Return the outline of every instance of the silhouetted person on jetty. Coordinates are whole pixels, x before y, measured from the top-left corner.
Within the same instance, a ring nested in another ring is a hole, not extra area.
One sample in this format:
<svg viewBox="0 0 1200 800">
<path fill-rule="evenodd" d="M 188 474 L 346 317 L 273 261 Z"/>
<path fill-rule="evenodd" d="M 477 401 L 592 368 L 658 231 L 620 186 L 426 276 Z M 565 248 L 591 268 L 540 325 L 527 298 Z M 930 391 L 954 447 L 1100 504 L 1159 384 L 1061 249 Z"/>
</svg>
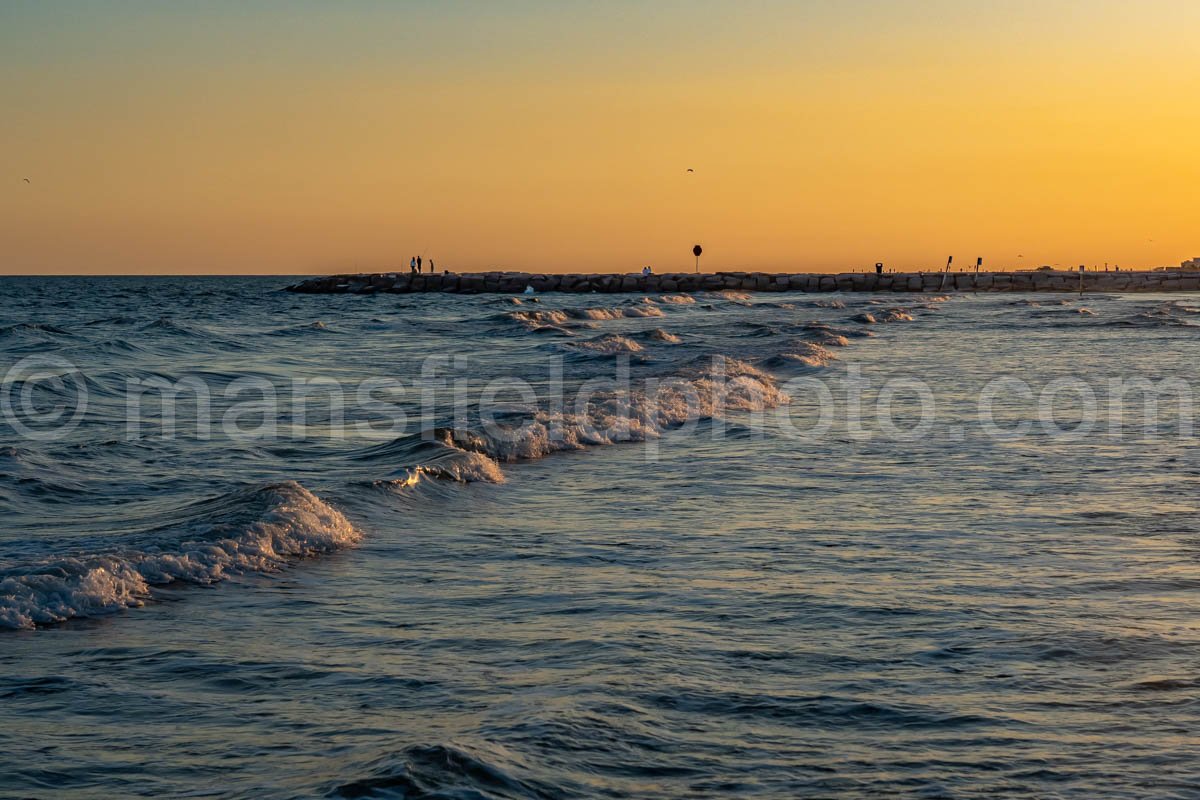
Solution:
<svg viewBox="0 0 1200 800">
<path fill-rule="evenodd" d="M 416 274 L 418 270 L 417 267 L 417 262 L 414 256 L 410 261 L 410 273 Z"/>
<path fill-rule="evenodd" d="M 422 259 L 419 254 L 416 259 L 416 265 L 417 269 L 416 270 L 418 274 L 422 271 Z"/>
<path fill-rule="evenodd" d="M 429 262 L 430 273 L 433 274 L 435 271 L 434 260 L 431 258 Z"/>
</svg>

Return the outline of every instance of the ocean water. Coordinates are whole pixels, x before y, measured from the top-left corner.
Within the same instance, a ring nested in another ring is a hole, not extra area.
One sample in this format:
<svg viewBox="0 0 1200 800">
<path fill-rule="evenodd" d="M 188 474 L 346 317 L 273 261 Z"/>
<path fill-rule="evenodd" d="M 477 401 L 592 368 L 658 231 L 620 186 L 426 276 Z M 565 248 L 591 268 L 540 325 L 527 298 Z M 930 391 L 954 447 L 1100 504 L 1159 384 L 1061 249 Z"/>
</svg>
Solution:
<svg viewBox="0 0 1200 800">
<path fill-rule="evenodd" d="M 1200 298 L 1187 296 L 560 295 L 510 296 L 291 296 L 280 278 L 0 280 L 0 370 L 5 371 L 0 459 L 0 797 L 441 798 L 739 797 L 1099 798 L 1200 796 L 1200 631 L 1197 614 L 1200 464 L 1186 401 L 1197 378 Z"/>
</svg>

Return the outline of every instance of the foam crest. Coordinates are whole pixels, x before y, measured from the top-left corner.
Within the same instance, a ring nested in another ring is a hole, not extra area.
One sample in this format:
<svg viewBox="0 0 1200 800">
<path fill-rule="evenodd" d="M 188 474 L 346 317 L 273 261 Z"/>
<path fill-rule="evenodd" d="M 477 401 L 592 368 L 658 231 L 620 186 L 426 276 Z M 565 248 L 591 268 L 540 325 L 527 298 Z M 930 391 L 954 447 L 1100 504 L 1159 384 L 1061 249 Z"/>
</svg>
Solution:
<svg viewBox="0 0 1200 800">
<path fill-rule="evenodd" d="M 654 305 L 643 305 L 623 307 L 592 307 L 563 309 L 570 318 L 576 319 L 598 321 L 606 321 L 627 318 L 662 317 L 665 313 Z"/>
<path fill-rule="evenodd" d="M 531 326 L 554 325 L 559 325 L 565 322 L 570 318 L 567 313 L 557 310 L 531 310 L 510 312 L 507 316 Z"/>
<path fill-rule="evenodd" d="M 299 559 L 333 552 L 357 543 L 362 536 L 344 515 L 293 481 L 248 492 L 239 492 L 199 506 L 202 512 L 182 525 L 184 539 L 176 544 L 102 554 L 84 554 L 0 570 L 0 627 L 23 628 L 104 614 L 142 605 L 152 597 L 152 587 L 173 583 L 212 584 L 234 574 L 274 572 Z"/>
<path fill-rule="evenodd" d="M 790 399 L 778 387 L 774 378 L 747 363 L 726 357 L 717 357 L 711 365 L 692 367 L 675 376 L 656 382 L 652 391 L 644 389 L 598 392 L 586 403 L 586 409 L 568 413 L 535 409 L 519 424 L 495 424 L 470 430 L 441 429 L 442 443 L 450 447 L 484 454 L 501 462 L 541 458 L 556 452 L 622 442 L 646 441 L 691 421 L 721 416 L 730 412 L 759 411 L 786 403 Z"/>
<path fill-rule="evenodd" d="M 647 332 L 645 335 L 649 340 L 671 344 L 679 344 L 682 340 L 680 337 L 661 328 L 656 328 Z"/>
<path fill-rule="evenodd" d="M 768 364 L 783 366 L 793 364 L 799 364 L 807 367 L 816 368 L 824 367 L 837 360 L 832 351 L 817 343 L 805 341 L 799 341 L 794 344 L 789 352 L 782 353 L 770 360 Z"/>
<path fill-rule="evenodd" d="M 575 347 L 603 354 L 638 353 L 645 349 L 637 342 L 625 336 L 614 334 L 609 334 L 588 340 L 572 343 Z"/>
</svg>

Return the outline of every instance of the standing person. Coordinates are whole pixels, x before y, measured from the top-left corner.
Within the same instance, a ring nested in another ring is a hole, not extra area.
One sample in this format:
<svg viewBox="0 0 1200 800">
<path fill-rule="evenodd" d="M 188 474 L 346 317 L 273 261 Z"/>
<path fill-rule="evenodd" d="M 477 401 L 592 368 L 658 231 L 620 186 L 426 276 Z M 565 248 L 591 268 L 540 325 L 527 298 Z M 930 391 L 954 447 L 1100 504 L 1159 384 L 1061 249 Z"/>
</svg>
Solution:
<svg viewBox="0 0 1200 800">
<path fill-rule="evenodd" d="M 435 272 L 434 260 L 432 258 L 429 260 L 429 264 L 430 272 L 431 274 Z"/>
<path fill-rule="evenodd" d="M 415 256 L 410 261 L 410 273 L 417 273 L 417 261 Z"/>
<path fill-rule="evenodd" d="M 422 270 L 422 259 L 419 254 L 416 259 L 416 270 L 419 274 Z"/>
</svg>

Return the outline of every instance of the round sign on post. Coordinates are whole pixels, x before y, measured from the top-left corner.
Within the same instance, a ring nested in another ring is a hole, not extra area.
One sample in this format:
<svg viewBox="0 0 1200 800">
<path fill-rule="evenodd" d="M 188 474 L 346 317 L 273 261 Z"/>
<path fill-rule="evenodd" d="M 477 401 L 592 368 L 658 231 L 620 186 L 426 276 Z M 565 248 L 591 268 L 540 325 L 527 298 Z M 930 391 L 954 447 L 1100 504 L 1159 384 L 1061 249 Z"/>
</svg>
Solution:
<svg viewBox="0 0 1200 800">
<path fill-rule="evenodd" d="M 701 245 L 697 244 L 693 247 L 692 252 L 696 259 L 696 272 L 698 273 L 699 269 L 698 265 L 699 259 L 703 251 Z"/>
</svg>

